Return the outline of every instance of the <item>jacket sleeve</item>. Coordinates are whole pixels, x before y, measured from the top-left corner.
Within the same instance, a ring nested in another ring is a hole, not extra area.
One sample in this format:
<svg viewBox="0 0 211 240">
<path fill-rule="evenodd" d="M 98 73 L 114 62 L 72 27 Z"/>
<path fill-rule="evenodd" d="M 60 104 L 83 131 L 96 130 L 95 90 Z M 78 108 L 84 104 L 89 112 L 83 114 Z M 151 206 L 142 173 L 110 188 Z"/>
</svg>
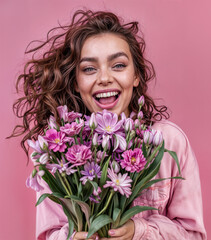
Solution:
<svg viewBox="0 0 211 240">
<path fill-rule="evenodd" d="M 36 227 L 36 239 L 39 240 L 66 240 L 68 233 L 69 228 L 67 218 L 62 209 L 61 206 L 46 198 L 44 201 L 37 206 Z M 46 184 L 42 181 L 40 184 L 45 188 L 41 191 L 37 193 L 37 199 L 44 193 L 50 193 L 49 189 Z M 73 238 L 71 236 L 70 240 Z"/>
<path fill-rule="evenodd" d="M 159 129 L 164 132 L 165 145 L 167 149 L 175 151 L 177 154 L 180 164 L 182 176 L 186 180 L 171 179 L 171 189 L 170 187 L 169 197 L 164 214 L 159 214 L 159 211 L 149 215 L 146 218 L 142 217 L 138 214 L 134 216 L 133 220 L 135 224 L 135 232 L 133 240 L 184 240 L 203 240 L 207 239 L 203 221 L 203 215 L 201 191 L 199 172 L 198 165 L 187 138 L 179 127 L 171 126 L 166 130 Z M 162 160 L 159 178 L 178 176 L 178 170 L 176 165 L 169 155 Z"/>
</svg>

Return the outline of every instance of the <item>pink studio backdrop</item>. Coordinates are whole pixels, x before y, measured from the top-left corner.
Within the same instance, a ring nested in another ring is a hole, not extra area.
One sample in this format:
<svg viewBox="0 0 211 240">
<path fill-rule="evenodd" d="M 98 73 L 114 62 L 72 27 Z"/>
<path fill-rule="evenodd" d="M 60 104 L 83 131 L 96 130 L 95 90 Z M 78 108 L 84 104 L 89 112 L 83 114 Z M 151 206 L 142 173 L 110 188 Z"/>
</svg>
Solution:
<svg viewBox="0 0 211 240">
<path fill-rule="evenodd" d="M 211 68 L 210 64 L 211 50 L 210 46 L 211 38 L 211 17 L 210 13 L 211 3 L 205 0 L 201 1 L 189 0 L 184 1 L 180 0 L 92 0 L 64 0 L 60 1 L 26 0 L 0 0 L 0 26 L 1 42 L 0 47 L 1 97 L 1 168 L 0 181 L 1 185 L 0 220 L 0 240 L 35 240 L 35 193 L 25 187 L 25 180 L 30 173 L 33 164 L 26 165 L 26 157 L 19 146 L 20 138 L 5 141 L 5 137 L 9 135 L 14 125 L 18 122 L 13 115 L 11 106 L 16 97 L 14 85 L 18 73 L 22 68 L 24 60 L 24 51 L 28 43 L 35 39 L 44 39 L 47 32 L 50 28 L 57 26 L 58 20 L 62 23 L 67 23 L 72 13 L 79 8 L 85 7 L 97 10 L 111 10 L 128 20 L 139 20 L 147 43 L 147 56 L 154 64 L 157 74 L 157 83 L 150 86 L 153 97 L 160 98 L 159 102 L 167 105 L 171 111 L 171 120 L 178 124 L 187 134 L 197 157 L 200 169 L 203 195 L 205 227 L 211 237 L 210 202 L 210 176 L 211 166 L 210 157 L 211 153 L 210 140 L 211 127 L 207 120 L 211 118 L 211 114 L 209 90 L 211 89 Z"/>
</svg>

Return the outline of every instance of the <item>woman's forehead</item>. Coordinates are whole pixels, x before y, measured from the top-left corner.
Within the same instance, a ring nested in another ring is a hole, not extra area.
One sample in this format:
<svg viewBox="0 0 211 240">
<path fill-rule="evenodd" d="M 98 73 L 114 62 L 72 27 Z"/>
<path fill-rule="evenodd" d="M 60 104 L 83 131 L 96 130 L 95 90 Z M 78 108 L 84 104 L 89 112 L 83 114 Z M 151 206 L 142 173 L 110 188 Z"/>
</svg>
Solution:
<svg viewBox="0 0 211 240">
<path fill-rule="evenodd" d="M 131 56 L 130 50 L 129 46 L 127 42 L 123 37 L 118 34 L 112 33 L 103 33 L 97 35 L 91 36 L 85 40 L 84 44 L 82 45 L 81 54 L 81 59 L 85 57 L 91 57 L 89 56 L 96 57 L 94 56 L 99 57 L 105 55 L 113 57 L 112 56 L 112 55 L 120 53 L 119 56 L 124 56 L 130 58 Z"/>
</svg>

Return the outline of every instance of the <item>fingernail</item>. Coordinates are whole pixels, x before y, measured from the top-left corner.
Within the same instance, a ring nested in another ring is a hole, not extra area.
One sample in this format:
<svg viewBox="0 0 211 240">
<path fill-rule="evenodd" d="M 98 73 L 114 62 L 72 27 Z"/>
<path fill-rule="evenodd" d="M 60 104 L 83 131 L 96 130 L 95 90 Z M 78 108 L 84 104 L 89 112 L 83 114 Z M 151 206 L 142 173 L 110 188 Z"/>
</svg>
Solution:
<svg viewBox="0 0 211 240">
<path fill-rule="evenodd" d="M 109 230 L 109 235 L 115 235 L 115 231 L 111 230 Z"/>
<path fill-rule="evenodd" d="M 85 239 L 88 235 L 88 233 L 84 233 L 84 234 Z"/>
<path fill-rule="evenodd" d="M 99 238 L 100 237 L 96 236 L 95 240 L 99 240 Z"/>
</svg>

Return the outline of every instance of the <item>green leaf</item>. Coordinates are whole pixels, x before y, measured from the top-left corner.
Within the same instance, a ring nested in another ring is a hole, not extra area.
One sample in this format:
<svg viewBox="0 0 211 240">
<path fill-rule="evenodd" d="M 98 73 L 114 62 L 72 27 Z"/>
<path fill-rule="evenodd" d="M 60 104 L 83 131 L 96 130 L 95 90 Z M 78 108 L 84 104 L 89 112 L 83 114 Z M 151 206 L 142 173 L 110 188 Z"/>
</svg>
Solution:
<svg viewBox="0 0 211 240">
<path fill-rule="evenodd" d="M 147 170 L 147 172 L 151 172 L 155 169 L 156 169 L 159 164 L 160 164 L 164 154 L 164 140 L 163 143 L 160 149 L 153 162 L 152 162 Z"/>
<path fill-rule="evenodd" d="M 176 152 L 165 149 L 165 152 L 168 152 L 172 157 L 175 161 L 177 165 L 179 173 L 181 176 L 181 171 L 179 162 Z"/>
<path fill-rule="evenodd" d="M 67 204 L 67 199 L 60 200 L 62 199 L 58 198 L 62 196 L 62 195 L 58 193 L 54 193 L 50 194 L 48 193 L 44 193 L 46 194 L 41 195 L 36 204 L 36 206 L 38 205 L 44 200 L 48 197 L 48 198 L 57 203 L 61 205 L 62 205 L 63 210 L 68 219 L 69 226 L 69 230 L 67 240 L 69 239 L 72 234 L 74 229 L 74 225 L 75 225 L 73 221 L 74 217 L 70 212 L 68 207 L 67 206 L 63 201 L 64 200 Z"/>
<path fill-rule="evenodd" d="M 113 203 L 114 209 L 117 208 L 119 208 L 119 202 L 118 195 L 116 194 L 114 194 L 113 199 Z"/>
<path fill-rule="evenodd" d="M 147 157 L 147 153 L 146 146 L 143 140 L 142 147 L 142 151 L 145 158 Z"/>
<path fill-rule="evenodd" d="M 121 194 L 120 201 L 120 209 L 124 210 L 125 208 L 126 206 L 127 208 L 126 203 L 127 199 L 126 196 L 122 195 Z"/>
<path fill-rule="evenodd" d="M 121 214 L 121 210 L 118 208 L 114 208 L 113 215 L 113 221 L 115 222 L 120 214 Z"/>
<path fill-rule="evenodd" d="M 128 205 L 138 196 L 139 196 L 141 190 L 144 185 L 149 181 L 158 173 L 160 166 L 159 164 L 154 170 L 151 170 L 153 171 L 149 173 L 145 178 L 141 179 L 142 180 L 138 182 L 138 183 L 133 190 L 132 193 L 129 198 L 127 202 L 127 206 Z"/>
<path fill-rule="evenodd" d="M 128 210 L 123 214 L 122 215 L 120 222 L 118 227 L 122 226 L 125 223 L 132 217 L 136 214 L 147 210 L 157 210 L 156 208 L 145 206 L 136 206 L 134 207 L 133 207 Z"/>
<path fill-rule="evenodd" d="M 85 202 L 89 199 L 90 196 L 93 192 L 93 187 L 89 181 L 87 181 L 83 188 L 82 193 L 84 194 L 83 199 Z"/>
<path fill-rule="evenodd" d="M 72 199 L 79 205 L 82 211 L 85 215 L 88 226 L 90 227 L 90 222 L 89 217 L 90 219 L 91 211 L 89 205 L 76 197 L 72 195 L 71 197 L 70 195 L 71 199 Z"/>
<path fill-rule="evenodd" d="M 36 204 L 36 206 L 37 206 L 48 197 L 52 194 L 44 193 L 46 194 L 42 194 L 39 198 Z"/>
<path fill-rule="evenodd" d="M 98 188 L 98 184 L 96 182 L 89 180 L 86 181 L 90 182 L 93 187 L 93 189 L 94 187 L 97 192 Z"/>
<path fill-rule="evenodd" d="M 69 240 L 71 235 L 72 235 L 74 228 L 74 223 L 72 219 L 71 218 L 71 214 L 70 216 L 65 208 L 63 208 L 63 210 L 66 215 L 68 219 L 68 223 L 69 227 L 68 233 L 67 240 Z"/>
<path fill-rule="evenodd" d="M 71 199 L 67 199 L 63 198 L 65 199 L 61 199 L 62 203 L 65 204 L 65 205 L 69 212 L 70 212 L 74 215 L 75 215 L 73 207 L 72 200 Z"/>
<path fill-rule="evenodd" d="M 105 163 L 103 167 L 101 176 L 100 181 L 100 187 L 101 187 L 106 183 L 107 175 L 107 171 L 110 160 L 111 157 L 109 157 L 107 161 Z"/>
<path fill-rule="evenodd" d="M 107 215 L 104 214 L 99 216 L 91 223 L 87 238 L 86 239 L 90 238 L 91 236 L 104 226 L 108 224 L 113 222 L 113 220 Z"/>
<path fill-rule="evenodd" d="M 121 215 L 121 210 L 118 208 L 114 208 L 113 215 L 113 221 L 112 228 L 117 228 L 119 224 Z"/>
<path fill-rule="evenodd" d="M 77 231 L 80 232 L 82 231 L 83 227 L 83 218 L 82 214 L 81 209 L 77 203 L 75 202 L 73 202 L 73 207 L 77 221 L 77 225 L 78 227 Z"/>
<path fill-rule="evenodd" d="M 39 170 L 43 170 L 45 173 L 42 177 L 43 179 L 48 185 L 52 192 L 58 192 L 56 193 L 66 194 L 62 191 L 64 190 L 60 188 L 56 180 L 53 175 L 49 172 L 47 168 L 42 165 L 40 165 Z"/>
<path fill-rule="evenodd" d="M 82 191 L 82 183 L 80 181 L 78 189 L 78 195 L 79 197 Z"/>
<path fill-rule="evenodd" d="M 38 200 L 36 204 L 36 206 L 37 206 L 47 198 L 47 197 L 53 201 L 59 204 L 60 204 L 59 198 L 63 198 L 63 195 L 59 193 L 54 193 L 50 194 L 48 193 L 44 193 L 46 194 L 42 194 Z"/>
<path fill-rule="evenodd" d="M 66 192 L 62 184 L 61 183 L 61 182 L 58 176 L 58 172 L 54 172 L 56 173 L 54 174 L 56 182 L 58 186 L 65 195 Z"/>
</svg>

